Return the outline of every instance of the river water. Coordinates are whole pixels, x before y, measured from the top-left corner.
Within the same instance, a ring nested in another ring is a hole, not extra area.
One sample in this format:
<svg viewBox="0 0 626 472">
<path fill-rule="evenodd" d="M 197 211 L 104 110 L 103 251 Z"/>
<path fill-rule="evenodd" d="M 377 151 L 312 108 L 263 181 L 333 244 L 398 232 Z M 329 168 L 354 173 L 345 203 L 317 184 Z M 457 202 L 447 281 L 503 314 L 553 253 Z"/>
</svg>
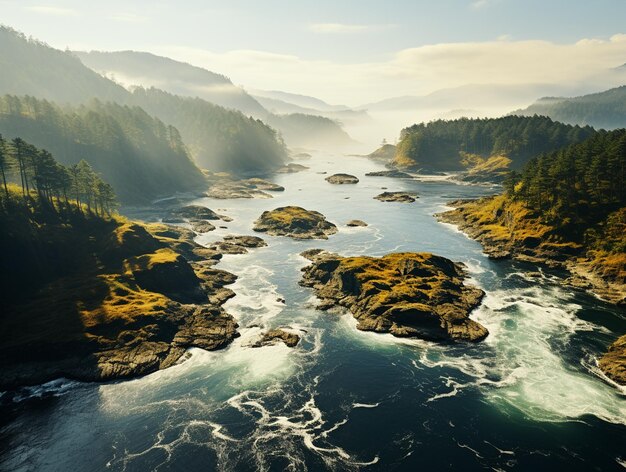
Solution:
<svg viewBox="0 0 626 472">
<path fill-rule="evenodd" d="M 178 366 L 135 380 L 105 384 L 88 384 L 59 380 L 24 392 L 19 398 L 1 402 L 0 469 L 10 471 L 295 470 L 549 470 L 623 470 L 626 466 L 626 390 L 609 385 L 596 368 L 597 358 L 617 336 L 626 332 L 626 312 L 560 285 L 558 275 L 543 271 L 540 278 L 525 276 L 537 268 L 510 261 L 491 261 L 482 254 L 480 246 L 449 225 L 438 223 L 431 215 L 444 209 L 447 201 L 493 193 L 499 189 L 459 185 L 434 178 L 418 181 L 363 176 L 383 166 L 367 159 L 326 153 L 301 162 L 311 169 L 297 174 L 277 175 L 273 180 L 287 188 L 272 199 L 195 201 L 234 218 L 227 226 L 198 238 L 202 244 L 230 234 L 252 234 L 252 222 L 265 210 L 292 203 L 320 211 L 340 228 L 328 241 L 296 241 L 283 237 L 264 236 L 269 247 L 251 250 L 247 255 L 226 256 L 218 266 L 240 276 L 231 288 L 238 294 L 224 306 L 240 323 L 241 337 L 223 351 L 207 352 L 194 348 Z M 473 282 L 487 292 L 483 305 L 471 315 L 491 331 L 482 344 L 443 345 L 356 331 L 354 318 L 344 312 L 316 312 L 313 291 L 299 286 L 300 270 L 307 262 L 298 253 L 315 246 L 347 255 L 381 255 L 395 251 L 429 251 L 467 264 Z M 300 333 L 303 341 L 293 350 L 281 344 L 255 349 L 248 347 L 264 328 L 287 327 Z M 415 204 L 383 203 L 372 199 L 383 188 L 418 191 L 420 197 Z M 328 185 L 321 172 L 350 172 L 362 179 L 358 185 Z M 359 218 L 369 223 L 367 228 L 347 228 L 346 221 Z"/>
</svg>

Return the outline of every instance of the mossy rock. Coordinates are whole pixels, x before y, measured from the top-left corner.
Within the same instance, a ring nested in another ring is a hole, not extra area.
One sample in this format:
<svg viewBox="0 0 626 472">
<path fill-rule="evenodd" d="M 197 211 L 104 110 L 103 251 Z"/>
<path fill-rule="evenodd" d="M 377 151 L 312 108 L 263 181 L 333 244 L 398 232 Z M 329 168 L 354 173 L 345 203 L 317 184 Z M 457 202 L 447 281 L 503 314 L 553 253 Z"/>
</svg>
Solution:
<svg viewBox="0 0 626 472">
<path fill-rule="evenodd" d="M 307 210 L 301 207 L 295 206 L 288 206 L 274 209 L 270 211 L 266 211 L 255 221 L 253 231 L 264 232 L 273 235 L 289 236 L 295 239 L 327 239 L 329 235 L 337 233 L 337 226 L 330 222 L 319 212 Z"/>
<path fill-rule="evenodd" d="M 366 256 L 344 257 L 318 250 L 304 252 L 303 256 L 311 260 L 312 264 L 303 269 L 304 274 L 301 284 L 314 289 L 324 308 L 340 306 L 348 309 L 358 321 L 357 328 L 362 330 L 389 333 L 399 337 L 415 337 L 436 341 L 454 340 L 475 342 L 484 339 L 488 334 L 487 329 L 469 318 L 471 311 L 479 305 L 484 295 L 482 290 L 464 284 L 465 274 L 462 266 L 442 257 L 427 253 L 393 253 L 379 258 Z"/>
</svg>

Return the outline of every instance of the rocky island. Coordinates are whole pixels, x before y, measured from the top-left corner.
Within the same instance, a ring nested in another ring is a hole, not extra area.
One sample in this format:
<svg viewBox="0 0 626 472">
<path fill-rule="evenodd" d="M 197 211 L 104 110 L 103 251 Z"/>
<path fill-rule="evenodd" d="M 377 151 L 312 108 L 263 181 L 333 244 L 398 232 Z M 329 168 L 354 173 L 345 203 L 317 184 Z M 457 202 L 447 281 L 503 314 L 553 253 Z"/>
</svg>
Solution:
<svg viewBox="0 0 626 472">
<path fill-rule="evenodd" d="M 393 253 L 379 258 L 363 256 L 345 257 L 319 250 L 311 250 L 301 254 L 313 263 L 303 269 L 301 285 L 313 288 L 320 301 L 319 309 L 328 309 L 339 306 L 348 309 L 358 321 L 357 329 L 390 334 L 400 337 L 414 337 L 434 341 L 480 341 L 489 334 L 485 327 L 469 318 L 471 311 L 479 305 L 485 293 L 478 288 L 464 285 L 465 273 L 461 265 L 442 257 L 426 253 Z"/>
<path fill-rule="evenodd" d="M 390 202 L 411 203 L 415 202 L 418 197 L 417 192 L 408 192 L 402 191 L 388 192 L 386 191 L 374 197 L 374 199 L 384 202 Z"/>
<path fill-rule="evenodd" d="M 332 184 L 355 184 L 359 182 L 359 180 L 356 176 L 348 174 L 342 173 L 338 173 L 332 175 L 325 178 L 326 181 Z"/>
<path fill-rule="evenodd" d="M 328 236 L 337 233 L 337 226 L 330 222 L 319 212 L 307 210 L 301 207 L 295 206 L 286 206 L 263 212 L 261 216 L 255 221 L 253 230 L 259 232 L 265 232 L 270 235 L 287 236 L 297 239 L 328 239 Z"/>
</svg>

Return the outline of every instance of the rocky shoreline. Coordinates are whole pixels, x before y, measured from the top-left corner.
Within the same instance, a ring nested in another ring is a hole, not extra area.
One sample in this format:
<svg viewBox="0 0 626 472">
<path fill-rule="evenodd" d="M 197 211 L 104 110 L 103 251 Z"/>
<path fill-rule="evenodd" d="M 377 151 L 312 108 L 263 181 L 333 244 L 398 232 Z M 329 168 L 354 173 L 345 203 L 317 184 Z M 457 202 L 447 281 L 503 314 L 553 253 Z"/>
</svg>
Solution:
<svg viewBox="0 0 626 472">
<path fill-rule="evenodd" d="M 347 308 L 357 320 L 359 330 L 391 334 L 398 337 L 414 337 L 431 341 L 466 341 L 475 342 L 480 341 L 488 335 L 488 329 L 468 317 L 474 308 L 480 305 L 484 292 L 478 288 L 464 285 L 465 271 L 461 265 L 442 257 L 426 253 L 394 253 L 379 258 L 363 256 L 346 257 L 320 250 L 310 250 L 301 254 L 313 263 L 303 268 L 303 277 L 300 284 L 314 289 L 316 295 L 320 300 L 319 309 L 326 310 L 335 307 Z"/>
<path fill-rule="evenodd" d="M 621 306 L 626 305 L 626 285 L 620 279 L 603 277 L 598 273 L 602 268 L 597 263 L 585 257 L 583 249 L 580 245 L 551 241 L 541 235 L 542 229 L 535 229 L 533 233 L 524 227 L 524 220 L 517 217 L 509 210 L 502 208 L 498 201 L 500 196 L 484 198 L 480 200 L 462 200 L 449 203 L 454 209 L 434 216 L 443 222 L 453 224 L 471 238 L 481 243 L 487 256 L 494 259 L 510 258 L 567 271 L 571 276 L 562 280 L 564 285 L 588 291 L 606 302 Z M 621 385 L 626 385 L 626 334 L 615 341 L 599 361 L 599 367 L 609 379 Z M 513 237 L 513 227 L 524 237 Z M 534 221 L 533 226 L 539 226 Z"/>
<path fill-rule="evenodd" d="M 235 283 L 236 275 L 213 267 L 225 253 L 238 254 L 247 252 L 247 248 L 266 245 L 260 238 L 252 236 L 229 236 L 207 248 L 194 243 L 194 233 L 184 228 L 160 224 L 116 223 L 111 233 L 98 242 L 102 267 L 97 273 L 79 274 L 53 281 L 26 302 L 9 307 L 16 315 L 8 317 L 2 327 L 4 334 L 0 351 L 0 391 L 40 384 L 61 377 L 82 381 L 108 381 L 142 376 L 171 366 L 178 362 L 188 348 L 195 347 L 210 350 L 223 348 L 238 336 L 236 320 L 222 309 L 222 305 L 235 294 L 225 286 Z M 52 313 L 48 306 L 57 307 Z"/>
<path fill-rule="evenodd" d="M 477 200 L 461 200 L 448 203 L 454 209 L 434 216 L 440 221 L 455 225 L 469 237 L 480 242 L 486 255 L 493 259 L 509 258 L 567 271 L 571 275 L 562 283 L 577 288 L 582 288 L 590 291 L 599 298 L 611 304 L 626 305 L 626 286 L 622 282 L 601 277 L 595 273 L 589 260 L 584 258 L 579 244 L 542 240 L 541 235 L 526 232 L 524 237 L 512 238 L 507 226 L 512 227 L 516 224 L 514 216 L 505 210 L 494 208 L 491 217 L 486 220 L 476 214 L 476 205 L 482 205 L 481 211 L 497 197 L 486 197 L 477 204 Z"/>
</svg>

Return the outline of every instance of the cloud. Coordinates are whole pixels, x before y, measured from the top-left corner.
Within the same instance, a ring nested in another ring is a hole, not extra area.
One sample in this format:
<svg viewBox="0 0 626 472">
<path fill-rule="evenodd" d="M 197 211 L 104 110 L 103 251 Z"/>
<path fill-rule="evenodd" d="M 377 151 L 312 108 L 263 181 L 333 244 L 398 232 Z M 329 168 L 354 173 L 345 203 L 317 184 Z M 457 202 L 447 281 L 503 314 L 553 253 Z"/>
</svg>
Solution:
<svg viewBox="0 0 626 472">
<path fill-rule="evenodd" d="M 26 7 L 26 9 L 33 12 L 47 15 L 58 16 L 79 16 L 79 12 L 75 9 L 58 7 L 50 6 L 38 5 L 40 6 L 30 6 Z"/>
<path fill-rule="evenodd" d="M 309 25 L 309 29 L 313 32 L 327 34 L 327 33 L 334 34 L 354 33 L 379 30 L 388 28 L 394 25 L 372 25 L 354 24 L 332 23 L 317 23 Z"/>
<path fill-rule="evenodd" d="M 152 51 L 158 54 L 167 55 L 227 75 L 236 83 L 257 89 L 279 89 L 315 95 L 331 102 L 348 102 L 354 105 L 373 101 L 392 96 L 425 94 L 439 89 L 474 84 L 514 85 L 537 84 L 555 84 L 566 87 L 587 84 L 596 89 L 616 85 L 609 82 L 609 71 L 626 62 L 626 34 L 617 34 L 607 40 L 583 39 L 573 43 L 563 44 L 540 40 L 515 41 L 509 38 L 484 42 L 440 43 L 401 50 L 385 61 L 346 64 L 327 60 L 312 60 L 296 56 L 253 50 L 238 50 L 221 53 L 187 47 L 166 47 Z"/>
<path fill-rule="evenodd" d="M 474 0 L 470 5 L 471 8 L 475 9 L 479 9 L 487 7 L 495 4 L 499 2 L 499 0 Z"/>
<path fill-rule="evenodd" d="M 122 14 L 117 14 L 109 16 L 108 19 L 113 21 L 133 23 L 141 23 L 147 21 L 149 17 L 134 14 L 132 13 L 120 13 Z"/>
</svg>

